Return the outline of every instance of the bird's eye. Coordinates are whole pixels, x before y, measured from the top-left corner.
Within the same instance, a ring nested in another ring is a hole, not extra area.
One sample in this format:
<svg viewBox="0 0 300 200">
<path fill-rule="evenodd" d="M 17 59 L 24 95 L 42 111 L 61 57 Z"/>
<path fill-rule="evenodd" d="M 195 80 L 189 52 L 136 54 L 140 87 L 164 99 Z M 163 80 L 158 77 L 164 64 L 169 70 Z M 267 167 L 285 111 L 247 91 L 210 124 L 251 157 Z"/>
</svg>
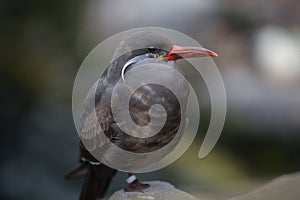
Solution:
<svg viewBox="0 0 300 200">
<path fill-rule="evenodd" d="M 159 55 L 151 53 L 149 53 L 145 55 L 149 58 L 155 58 L 159 56 Z"/>
</svg>

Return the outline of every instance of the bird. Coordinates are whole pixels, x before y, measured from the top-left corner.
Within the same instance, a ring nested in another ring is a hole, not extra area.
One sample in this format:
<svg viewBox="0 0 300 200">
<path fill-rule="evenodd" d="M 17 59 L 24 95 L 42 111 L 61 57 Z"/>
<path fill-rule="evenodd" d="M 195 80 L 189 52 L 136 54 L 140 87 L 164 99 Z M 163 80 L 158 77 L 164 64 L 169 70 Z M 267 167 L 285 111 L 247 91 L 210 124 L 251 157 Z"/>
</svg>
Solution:
<svg viewBox="0 0 300 200">
<path fill-rule="evenodd" d="M 152 105 L 159 104 L 165 108 L 167 116 L 164 126 L 157 134 L 150 137 L 142 138 L 132 136 L 127 134 L 119 128 L 113 114 L 111 101 L 113 90 L 116 85 L 120 80 L 124 82 L 129 81 L 127 75 L 131 70 L 145 64 L 163 64 L 177 71 L 182 74 L 183 73 L 176 65 L 176 60 L 198 57 L 215 57 L 219 55 L 208 49 L 200 47 L 181 46 L 173 44 L 166 35 L 155 31 L 138 31 L 131 34 L 121 42 L 114 52 L 111 63 L 106 69 L 100 78 L 96 81 L 87 94 L 83 108 L 79 132 L 80 138 L 79 151 L 80 149 L 80 161 L 79 165 L 69 171 L 63 178 L 70 179 L 85 177 L 79 200 L 95 200 L 104 196 L 113 177 L 118 170 L 106 165 L 94 156 L 93 151 L 100 151 L 104 159 L 122 159 L 122 157 L 112 150 L 109 145 L 113 144 L 124 150 L 136 153 L 141 153 L 154 152 L 170 143 L 174 138 L 179 129 L 180 123 L 184 123 L 181 118 L 186 109 L 186 104 L 188 96 L 188 84 L 185 79 L 179 80 L 174 79 L 171 75 L 165 77 L 170 80 L 170 83 L 175 85 L 183 92 L 180 93 L 184 103 L 181 106 L 178 98 L 171 90 L 161 85 L 153 83 L 140 83 L 143 85 L 134 91 L 124 89 L 123 92 L 132 92 L 129 104 L 129 110 L 130 116 L 135 123 L 140 126 L 145 126 L 150 123 L 149 110 Z M 135 175 L 128 171 L 127 185 L 125 192 L 142 191 L 150 186 L 148 184 L 140 182 Z M 99 138 L 96 137 L 99 126 L 104 133 L 106 138 L 99 142 Z M 118 112 L 122 112 L 122 102 L 116 105 Z M 140 133 L 135 130 L 130 130 L 137 135 Z M 154 161 L 150 160 L 143 164 L 146 165 Z M 96 119 L 92 113 L 96 111 Z M 122 161 L 126 165 L 126 160 Z M 172 145 L 171 150 L 175 147 Z M 159 155 L 163 157 L 166 155 Z"/>
</svg>

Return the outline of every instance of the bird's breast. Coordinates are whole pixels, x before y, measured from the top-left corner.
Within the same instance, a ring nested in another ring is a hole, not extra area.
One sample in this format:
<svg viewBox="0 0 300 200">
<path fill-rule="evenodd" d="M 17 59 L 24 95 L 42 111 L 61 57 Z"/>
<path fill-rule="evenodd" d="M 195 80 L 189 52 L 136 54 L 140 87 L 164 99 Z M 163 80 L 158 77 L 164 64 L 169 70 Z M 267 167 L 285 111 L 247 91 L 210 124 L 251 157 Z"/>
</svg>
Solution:
<svg viewBox="0 0 300 200">
<path fill-rule="evenodd" d="M 131 131 L 130 135 L 126 134 L 119 128 L 115 126 L 115 130 L 122 139 L 118 144 L 121 148 L 132 152 L 145 153 L 151 152 L 161 148 L 168 144 L 175 136 L 178 132 L 181 123 L 185 123 L 185 115 L 188 92 L 187 84 L 178 85 L 178 89 L 183 91 L 176 94 L 166 86 L 154 83 L 149 83 L 143 85 L 134 91 L 133 91 L 129 101 L 129 110 L 121 103 L 119 108 L 119 112 L 124 112 L 124 115 L 129 114 L 134 123 L 138 125 L 141 129 L 138 128 L 134 129 L 127 128 Z M 166 120 L 161 129 L 154 135 L 146 138 L 144 133 L 154 131 L 149 129 L 155 129 L 156 124 L 159 125 L 162 120 Z M 152 105 L 159 105 L 163 107 L 165 111 L 153 109 Z M 151 126 L 147 127 L 152 120 Z M 152 109 L 151 115 L 150 113 L 150 109 Z M 137 136 L 135 138 L 131 135 Z M 145 137 L 140 138 L 141 135 Z"/>
</svg>

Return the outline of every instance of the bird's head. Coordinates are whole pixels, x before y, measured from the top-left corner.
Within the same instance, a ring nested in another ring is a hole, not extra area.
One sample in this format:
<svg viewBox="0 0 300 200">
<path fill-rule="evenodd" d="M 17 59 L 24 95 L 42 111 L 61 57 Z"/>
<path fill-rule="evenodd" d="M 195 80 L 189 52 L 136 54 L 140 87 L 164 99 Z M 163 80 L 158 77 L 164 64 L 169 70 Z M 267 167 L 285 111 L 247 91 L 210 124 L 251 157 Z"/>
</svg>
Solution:
<svg viewBox="0 0 300 200">
<path fill-rule="evenodd" d="M 175 61 L 180 59 L 202 57 L 214 57 L 219 56 L 214 52 L 206 48 L 191 46 L 180 46 L 172 44 L 168 38 L 164 35 L 160 33 L 156 32 L 144 31 L 140 31 L 142 32 L 137 32 L 130 35 L 124 40 L 120 43 L 115 52 L 113 56 L 113 63 L 110 70 L 110 74 L 114 76 L 114 80 L 121 75 L 123 79 L 125 71 L 130 66 L 137 63 L 154 62 L 166 63 Z"/>
</svg>

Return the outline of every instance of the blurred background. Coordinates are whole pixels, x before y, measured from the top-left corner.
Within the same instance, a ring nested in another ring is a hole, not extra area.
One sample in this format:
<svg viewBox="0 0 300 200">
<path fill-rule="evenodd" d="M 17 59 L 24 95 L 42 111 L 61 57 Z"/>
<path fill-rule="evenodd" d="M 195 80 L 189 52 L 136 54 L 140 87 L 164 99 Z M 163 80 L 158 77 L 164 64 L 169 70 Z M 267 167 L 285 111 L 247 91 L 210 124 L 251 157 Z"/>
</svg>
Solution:
<svg viewBox="0 0 300 200">
<path fill-rule="evenodd" d="M 200 160 L 197 156 L 209 120 L 209 107 L 204 104 L 203 109 L 207 114 L 203 114 L 198 138 L 184 156 L 170 166 L 156 172 L 138 175 L 141 180 L 165 180 L 182 189 L 196 196 L 214 199 L 222 199 L 248 192 L 266 183 L 273 178 L 300 170 L 300 12 L 300 1 L 294 0 L 247 1 L 243 0 L 184 0 L 147 1 L 129 0 L 120 1 L 114 0 L 90 0 L 86 1 L 70 0 L 51 0 L 39 1 L 1 0 L 0 5 L 1 80 L 0 88 L 1 92 L 1 131 L 0 198 L 7 200 L 49 200 L 58 199 L 71 200 L 78 198 L 82 180 L 65 182 L 62 175 L 78 161 L 78 137 L 73 123 L 71 103 L 73 82 L 80 65 L 89 52 L 99 43 L 108 37 L 127 29 L 148 26 L 155 26 L 173 29 L 188 35 L 204 46 L 217 52 L 220 56 L 214 59 L 224 79 L 228 102 L 228 111 L 224 130 L 214 150 L 205 159 Z M 126 174 L 118 173 L 109 189 L 108 196 L 115 191 L 124 187 Z"/>
</svg>

